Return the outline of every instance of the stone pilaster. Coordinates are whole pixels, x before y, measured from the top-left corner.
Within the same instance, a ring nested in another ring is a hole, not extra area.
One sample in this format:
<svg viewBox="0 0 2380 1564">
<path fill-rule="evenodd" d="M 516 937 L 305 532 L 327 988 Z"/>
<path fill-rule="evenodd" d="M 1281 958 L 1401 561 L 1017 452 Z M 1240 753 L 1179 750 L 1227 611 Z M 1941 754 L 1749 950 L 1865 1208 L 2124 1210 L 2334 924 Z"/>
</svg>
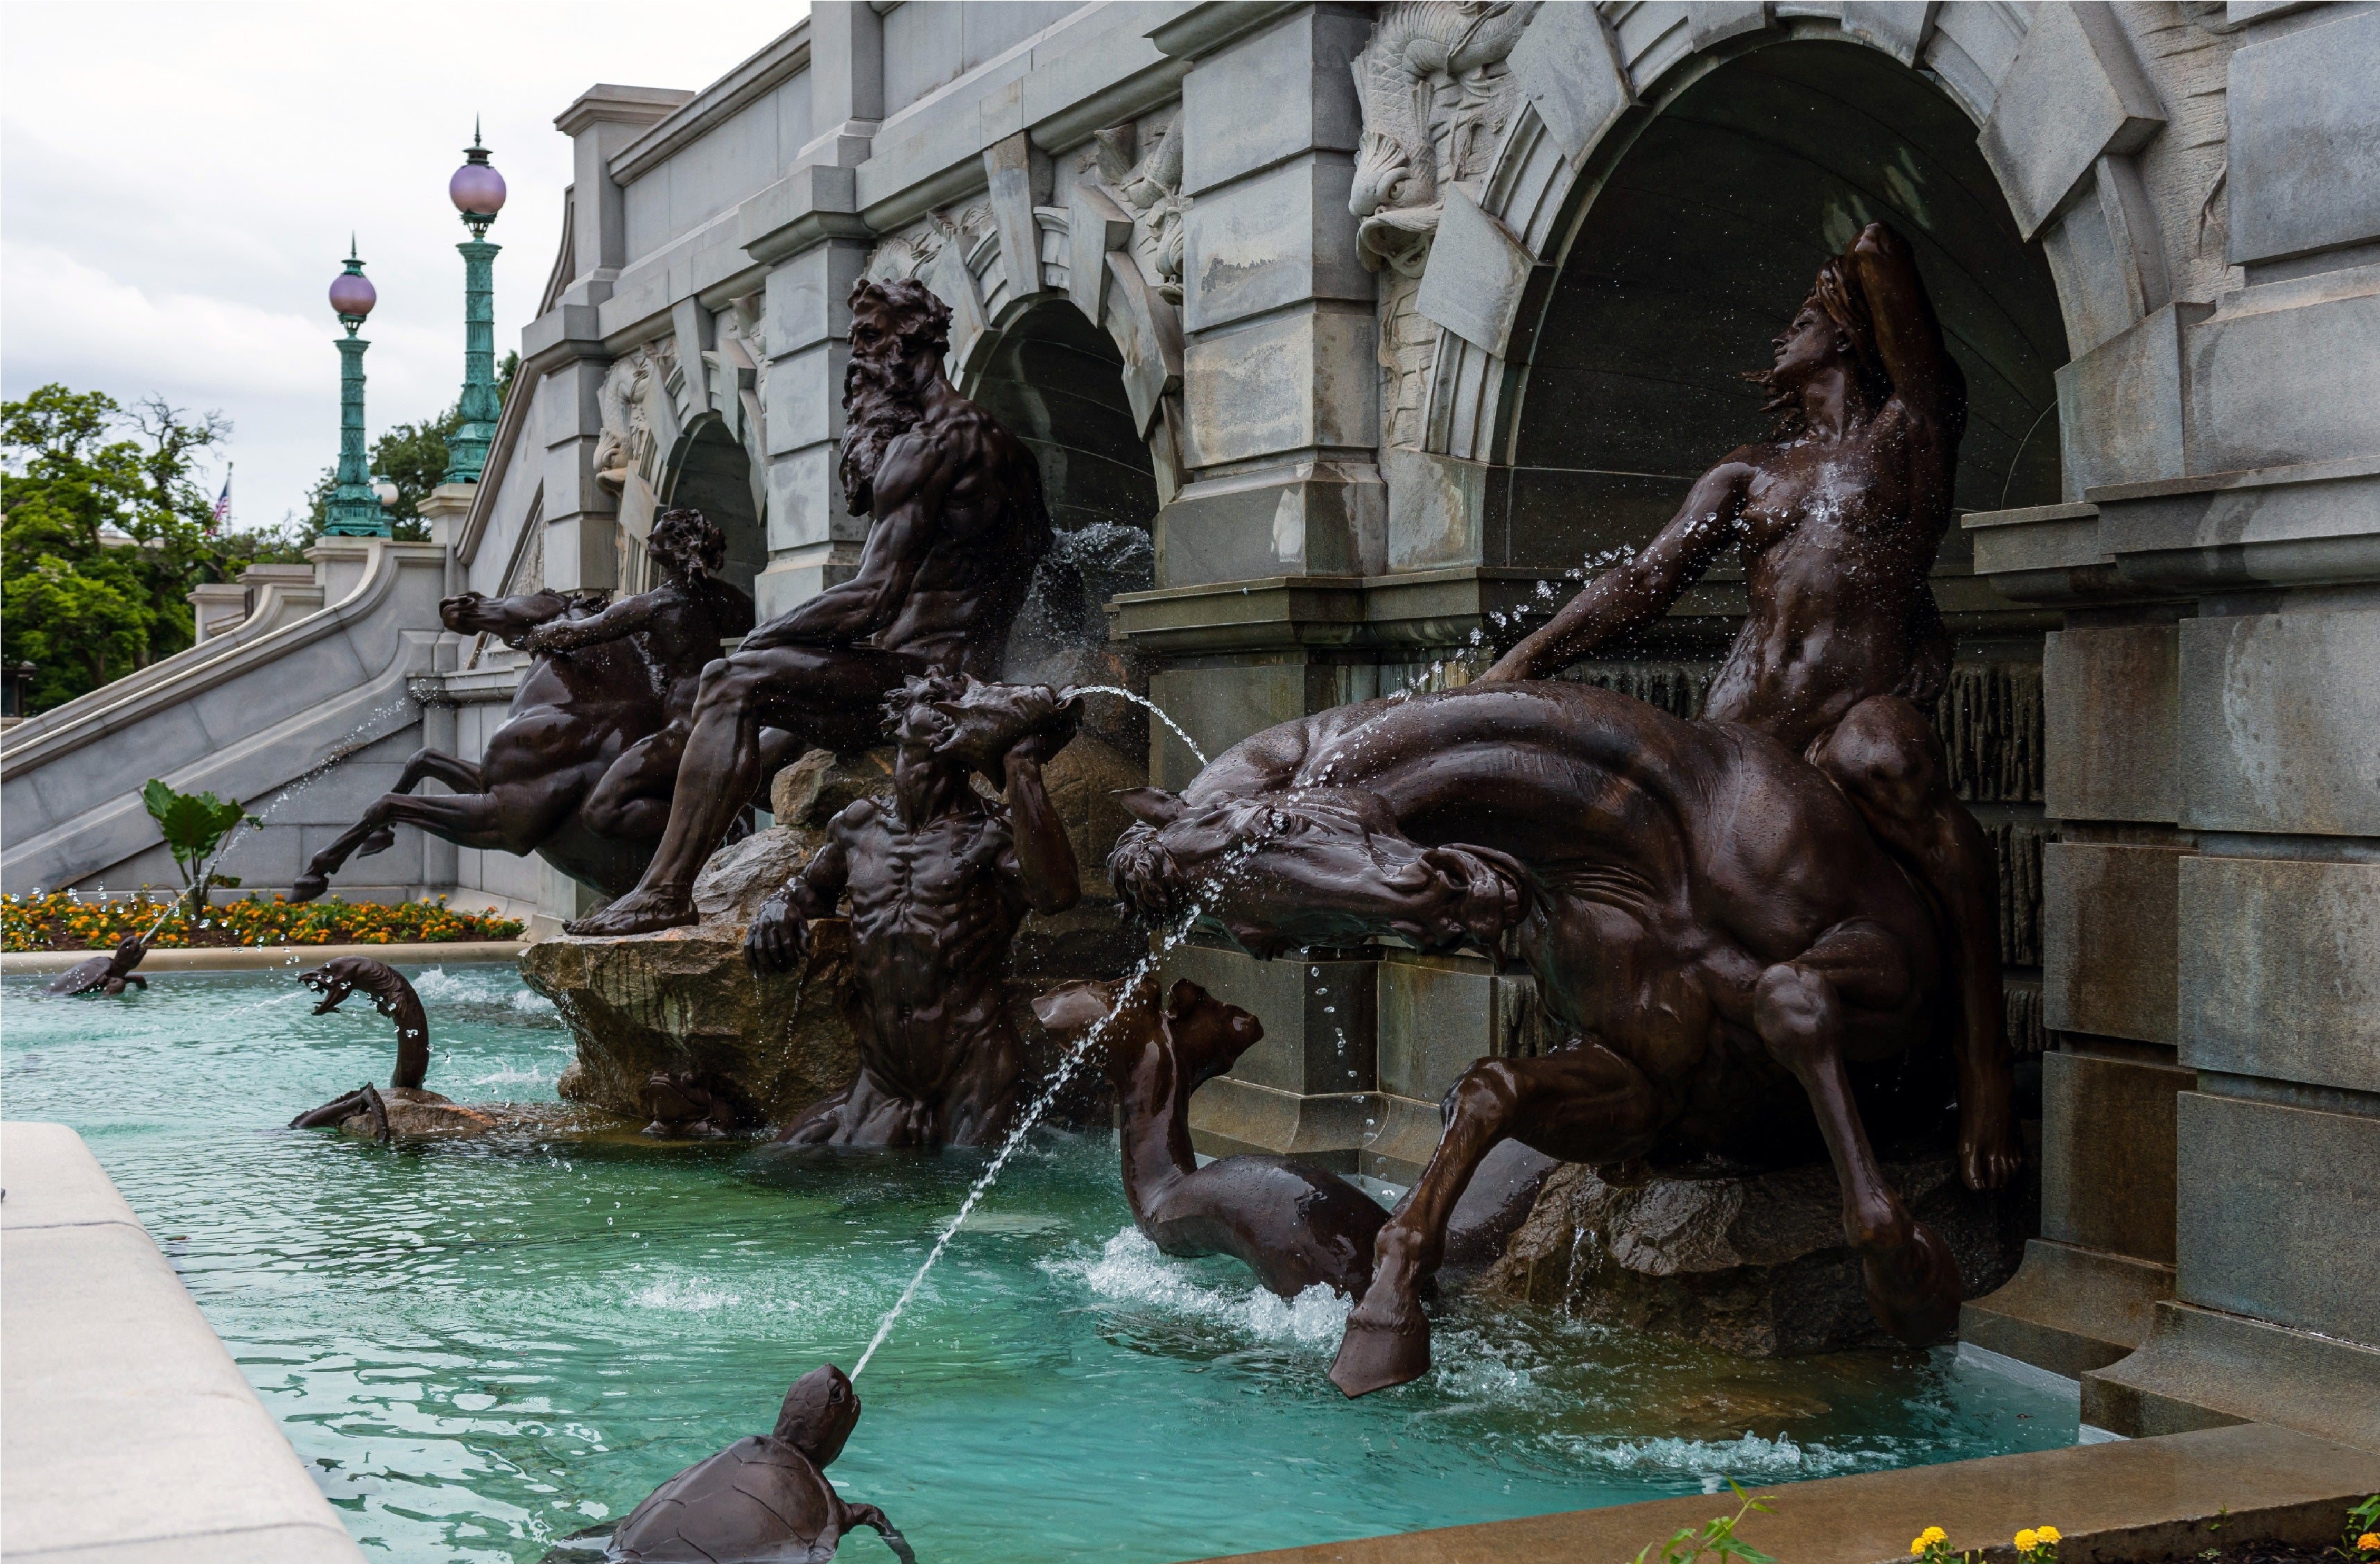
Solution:
<svg viewBox="0 0 2380 1564">
<path fill-rule="evenodd" d="M 2229 64 L 2228 244 L 2244 286 L 2142 314 L 2059 373 L 2070 503 L 1972 518 L 1978 570 L 2011 595 L 2065 608 L 2045 661 L 2049 813 L 2059 835 L 2045 857 L 2044 1013 L 2058 1043 L 2045 1073 L 2045 1237 L 2010 1288 L 1970 1307 L 1968 1338 L 2082 1377 L 2084 1423 L 2138 1436 L 2259 1419 L 2365 1444 L 2380 1434 L 2380 1312 L 2363 1259 L 2380 1216 L 2380 997 L 2372 975 L 2380 931 L 2380 370 L 2362 345 L 2380 327 L 2380 172 L 2314 187 L 2304 150 L 2348 135 L 2380 107 L 2380 18 L 2350 14 L 2254 27 Z M 2358 87 L 2338 98 L 2291 90 L 2315 75 Z"/>
</svg>

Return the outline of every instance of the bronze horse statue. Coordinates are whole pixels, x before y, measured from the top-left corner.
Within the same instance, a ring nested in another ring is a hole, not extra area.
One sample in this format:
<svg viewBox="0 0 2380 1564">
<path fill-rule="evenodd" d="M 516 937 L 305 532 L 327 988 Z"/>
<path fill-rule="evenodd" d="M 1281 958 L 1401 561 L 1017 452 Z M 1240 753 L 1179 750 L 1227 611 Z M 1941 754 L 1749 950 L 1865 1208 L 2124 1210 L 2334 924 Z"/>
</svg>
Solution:
<svg viewBox="0 0 2380 1564">
<path fill-rule="evenodd" d="M 638 883 L 662 830 L 702 670 L 721 657 L 722 640 L 748 633 L 755 619 L 748 597 L 713 576 L 724 546 L 719 528 L 695 511 L 673 511 L 657 522 L 648 546 L 663 585 L 605 607 L 600 597 L 544 590 L 497 599 L 468 592 L 441 601 L 441 621 L 456 634 L 483 634 L 533 654 L 506 715 L 478 764 L 430 747 L 410 756 L 394 789 L 369 806 L 360 820 L 314 855 L 292 889 L 295 903 L 319 898 L 350 855 L 370 855 L 393 845 L 397 824 L 409 824 L 458 845 L 541 856 L 570 878 L 612 897 Z M 789 735 L 763 734 L 763 752 L 780 759 Z M 455 790 L 441 796 L 411 794 L 427 778 Z"/>
<path fill-rule="evenodd" d="M 1125 797 L 1141 821 L 1118 840 L 1110 877 L 1144 911 L 1161 915 L 1197 900 L 1222 931 L 1257 958 L 1397 935 L 1424 950 L 1512 951 L 1536 978 L 1546 1012 L 1572 1040 L 1541 1057 L 1479 1060 L 1449 1094 L 1447 1129 L 1422 1177 L 1378 1236 L 1372 1284 L 1351 1316 L 1331 1377 L 1351 1397 L 1417 1378 L 1430 1363 L 1420 1287 L 1440 1262 L 1449 1216 L 1487 1151 L 1509 1136 L 1553 1158 L 1615 1168 L 1718 1150 L 1737 1158 L 1784 1160 L 1824 1145 L 1842 1183 L 1845 1228 L 1879 1322 L 1906 1343 L 1939 1341 L 1955 1325 L 1961 1287 L 1950 1253 L 1884 1181 L 1864 1119 L 1903 1129 L 1937 1120 L 1952 1090 L 1956 988 L 1949 939 L 1928 896 L 1823 772 L 1772 737 L 1740 723 L 1681 721 L 1642 702 L 1580 684 L 1522 682 L 1340 708 L 1258 733 L 1208 767 L 1180 797 L 1148 788 Z"/>
<path fill-rule="evenodd" d="M 1269 1291 L 1290 1299 L 1318 1282 L 1348 1296 L 1360 1296 L 1370 1283 L 1375 1238 L 1388 1213 L 1345 1180 L 1281 1157 L 1243 1153 L 1196 1166 L 1187 1121 L 1190 1098 L 1198 1086 L 1223 1073 L 1264 1035 L 1257 1016 L 1181 979 L 1160 997 L 1153 979 L 1127 993 L 1116 982 L 1079 981 L 1051 990 L 1034 1000 L 1037 1015 L 1053 1037 L 1070 1044 L 1116 1012 L 1099 1036 L 1101 1061 L 1117 1095 L 1124 1192 L 1139 1230 L 1171 1256 L 1231 1254 L 1247 1264 Z"/>
</svg>

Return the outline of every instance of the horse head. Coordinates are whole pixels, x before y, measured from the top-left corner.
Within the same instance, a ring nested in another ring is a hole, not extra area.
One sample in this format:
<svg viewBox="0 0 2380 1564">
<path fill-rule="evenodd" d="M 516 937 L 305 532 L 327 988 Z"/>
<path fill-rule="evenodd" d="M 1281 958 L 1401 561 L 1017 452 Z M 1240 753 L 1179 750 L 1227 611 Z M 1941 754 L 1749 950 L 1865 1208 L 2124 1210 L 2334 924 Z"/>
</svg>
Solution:
<svg viewBox="0 0 2380 1564">
<path fill-rule="evenodd" d="M 1301 787 L 1193 804 L 1156 789 L 1135 789 L 1120 796 L 1140 821 L 1121 835 L 1108 863 L 1111 880 L 1142 912 L 1167 917 L 1198 905 L 1203 919 L 1258 960 L 1313 946 L 1349 946 L 1394 933 L 1426 951 L 1448 951 L 1467 944 L 1491 949 L 1527 910 L 1529 878 L 1515 858 L 1489 848 L 1460 844 L 1426 846 L 1406 837 L 1385 798 L 1366 789 Z"/>
</svg>

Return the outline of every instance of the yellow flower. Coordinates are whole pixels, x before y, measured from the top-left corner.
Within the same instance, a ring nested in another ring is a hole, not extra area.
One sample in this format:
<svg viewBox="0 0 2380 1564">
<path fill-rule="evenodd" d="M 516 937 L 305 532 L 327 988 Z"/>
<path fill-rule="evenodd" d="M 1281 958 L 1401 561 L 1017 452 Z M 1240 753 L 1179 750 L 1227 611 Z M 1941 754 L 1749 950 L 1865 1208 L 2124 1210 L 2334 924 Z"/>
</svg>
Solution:
<svg viewBox="0 0 2380 1564">
<path fill-rule="evenodd" d="M 2360 1551 L 2370 1551 L 2380 1552 L 2380 1534 L 2367 1533 L 2358 1536 L 2357 1546 Z"/>
<path fill-rule="evenodd" d="M 2062 1540 L 2059 1532 L 2053 1526 L 2045 1525 L 2036 1529 L 2036 1535 L 2040 1544 L 2053 1545 Z"/>
<path fill-rule="evenodd" d="M 2040 1540 L 2035 1531 L 2028 1528 L 2018 1532 L 2014 1538 L 2014 1545 L 2020 1552 L 2028 1553 L 2032 1551 Z"/>
<path fill-rule="evenodd" d="M 1928 1545 L 1947 1542 L 1947 1533 L 1939 1526 L 1929 1526 L 1921 1533 L 1919 1540 Z"/>
<path fill-rule="evenodd" d="M 1923 1555 L 1927 1546 L 1923 1536 L 1912 1540 L 1909 1549 L 1912 1557 Z"/>
</svg>

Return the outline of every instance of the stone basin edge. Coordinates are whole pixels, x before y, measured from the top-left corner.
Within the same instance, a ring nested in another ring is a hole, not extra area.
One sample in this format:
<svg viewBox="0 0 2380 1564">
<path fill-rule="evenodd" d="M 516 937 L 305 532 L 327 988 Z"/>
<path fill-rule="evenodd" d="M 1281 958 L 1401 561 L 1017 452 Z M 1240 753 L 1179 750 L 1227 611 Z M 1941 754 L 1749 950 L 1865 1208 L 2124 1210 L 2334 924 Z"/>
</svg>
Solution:
<svg viewBox="0 0 2380 1564">
<path fill-rule="evenodd" d="M 6 1438 L 0 1442 L 0 1505 L 7 1511 L 7 1558 L 24 1563 L 173 1558 L 178 1564 L 360 1564 L 364 1556 L 171 1267 L 78 1134 L 63 1124 L 12 1121 L 0 1124 L 0 1260 L 7 1278 L 0 1306 L 8 1351 L 0 1359 L 0 1406 L 5 1406 Z"/>
<path fill-rule="evenodd" d="M 2337 1543 L 2346 1509 L 2380 1488 L 2380 1453 L 2273 1425 L 2252 1423 L 2139 1439 L 2127 1439 L 1751 1488 L 1770 1512 L 1749 1515 L 1736 1535 L 1784 1564 L 1906 1564 L 1910 1539 L 1929 1524 L 1944 1527 L 1955 1550 L 1977 1553 L 1977 1564 L 2017 1564 L 2011 1538 L 2020 1528 L 2058 1527 L 2059 1564 L 2155 1564 L 2242 1542 L 2274 1540 L 2313 1548 Z M 1231 1556 L 1209 1564 L 1622 1564 L 1641 1549 L 1736 1508 L 1725 1492 Z"/>
<path fill-rule="evenodd" d="M 297 963 L 307 967 L 342 957 L 368 956 L 394 964 L 442 965 L 516 962 L 529 941 L 455 941 L 450 942 L 209 947 L 155 950 L 145 958 L 138 970 L 144 975 L 176 972 L 273 970 Z M 0 952 L 0 976 L 62 972 L 104 950 Z"/>
</svg>

